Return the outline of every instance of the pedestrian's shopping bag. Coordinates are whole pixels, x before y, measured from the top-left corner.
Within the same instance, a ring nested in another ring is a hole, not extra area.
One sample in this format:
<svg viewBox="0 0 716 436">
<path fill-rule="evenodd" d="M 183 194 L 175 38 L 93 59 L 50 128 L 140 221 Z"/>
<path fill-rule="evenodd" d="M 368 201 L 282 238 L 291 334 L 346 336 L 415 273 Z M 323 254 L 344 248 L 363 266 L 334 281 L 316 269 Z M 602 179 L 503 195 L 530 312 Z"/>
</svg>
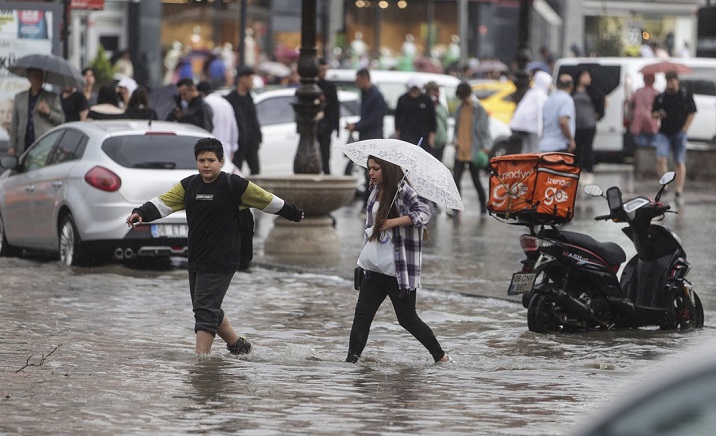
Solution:
<svg viewBox="0 0 716 436">
<path fill-rule="evenodd" d="M 490 175 L 489 185 L 490 193 L 487 207 L 491 214 L 506 219 L 513 219 L 538 223 L 563 223 L 571 220 L 574 213 L 574 205 L 577 193 L 580 170 L 579 165 L 575 164 L 573 155 L 566 153 L 539 153 L 537 154 L 524 154 L 506 155 L 492 158 L 489 165 Z"/>
</svg>

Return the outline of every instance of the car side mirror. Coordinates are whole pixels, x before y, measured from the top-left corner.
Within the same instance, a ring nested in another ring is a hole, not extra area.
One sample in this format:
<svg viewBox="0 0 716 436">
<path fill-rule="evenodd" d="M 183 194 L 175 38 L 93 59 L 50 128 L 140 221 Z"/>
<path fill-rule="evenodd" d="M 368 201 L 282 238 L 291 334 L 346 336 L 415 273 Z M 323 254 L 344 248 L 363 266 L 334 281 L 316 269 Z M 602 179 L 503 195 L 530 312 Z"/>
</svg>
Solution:
<svg viewBox="0 0 716 436">
<path fill-rule="evenodd" d="M 7 169 L 12 170 L 16 169 L 18 166 L 19 160 L 17 156 L 6 156 L 0 159 L 0 167 Z"/>
</svg>

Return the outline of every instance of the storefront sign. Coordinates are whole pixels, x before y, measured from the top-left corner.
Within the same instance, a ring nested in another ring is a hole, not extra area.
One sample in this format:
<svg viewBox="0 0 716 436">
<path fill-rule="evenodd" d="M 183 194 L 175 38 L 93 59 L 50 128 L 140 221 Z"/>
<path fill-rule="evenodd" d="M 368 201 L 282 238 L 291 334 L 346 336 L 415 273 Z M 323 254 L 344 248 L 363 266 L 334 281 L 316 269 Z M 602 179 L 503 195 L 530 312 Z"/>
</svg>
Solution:
<svg viewBox="0 0 716 436">
<path fill-rule="evenodd" d="M 104 10 L 104 0 L 72 0 L 70 5 L 72 10 Z"/>
</svg>

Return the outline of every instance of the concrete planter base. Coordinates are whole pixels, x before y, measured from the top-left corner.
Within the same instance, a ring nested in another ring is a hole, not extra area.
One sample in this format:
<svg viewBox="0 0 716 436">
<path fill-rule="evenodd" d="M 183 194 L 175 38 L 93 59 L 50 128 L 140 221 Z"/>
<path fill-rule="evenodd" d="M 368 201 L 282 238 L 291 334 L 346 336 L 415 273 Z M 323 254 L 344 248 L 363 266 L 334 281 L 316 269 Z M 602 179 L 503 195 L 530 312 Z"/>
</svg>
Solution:
<svg viewBox="0 0 716 436">
<path fill-rule="evenodd" d="M 278 217 L 274 221 L 274 225 L 264 242 L 264 251 L 266 255 L 297 256 L 295 255 L 324 256 L 339 255 L 341 251 L 340 240 L 330 217 L 308 217 L 297 223 Z"/>
<path fill-rule="evenodd" d="M 274 220 L 274 226 L 270 231 L 264 243 L 264 254 L 269 255 L 299 255 L 332 256 L 340 253 L 340 241 L 333 225 L 333 221 L 328 214 L 347 204 L 354 198 L 357 183 L 356 178 L 345 176 L 311 175 L 291 175 L 287 176 L 252 176 L 250 180 L 270 192 L 304 210 L 305 219 L 298 224 L 279 217 Z"/>
</svg>

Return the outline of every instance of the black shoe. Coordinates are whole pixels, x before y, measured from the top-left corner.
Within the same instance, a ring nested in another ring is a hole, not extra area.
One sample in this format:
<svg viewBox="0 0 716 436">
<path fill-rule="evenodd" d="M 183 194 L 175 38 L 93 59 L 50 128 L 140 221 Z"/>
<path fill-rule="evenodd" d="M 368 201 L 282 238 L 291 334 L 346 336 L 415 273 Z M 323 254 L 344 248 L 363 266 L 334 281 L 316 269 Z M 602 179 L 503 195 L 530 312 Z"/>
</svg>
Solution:
<svg viewBox="0 0 716 436">
<path fill-rule="evenodd" d="M 360 355 L 350 352 L 349 353 L 346 359 L 346 362 L 351 363 L 356 363 L 358 360 L 360 356 Z"/>
<path fill-rule="evenodd" d="M 239 355 L 244 354 L 249 354 L 252 349 L 252 345 L 249 341 L 242 337 L 238 337 L 240 338 L 232 345 L 227 344 L 227 348 L 231 354 L 235 354 Z"/>
</svg>

